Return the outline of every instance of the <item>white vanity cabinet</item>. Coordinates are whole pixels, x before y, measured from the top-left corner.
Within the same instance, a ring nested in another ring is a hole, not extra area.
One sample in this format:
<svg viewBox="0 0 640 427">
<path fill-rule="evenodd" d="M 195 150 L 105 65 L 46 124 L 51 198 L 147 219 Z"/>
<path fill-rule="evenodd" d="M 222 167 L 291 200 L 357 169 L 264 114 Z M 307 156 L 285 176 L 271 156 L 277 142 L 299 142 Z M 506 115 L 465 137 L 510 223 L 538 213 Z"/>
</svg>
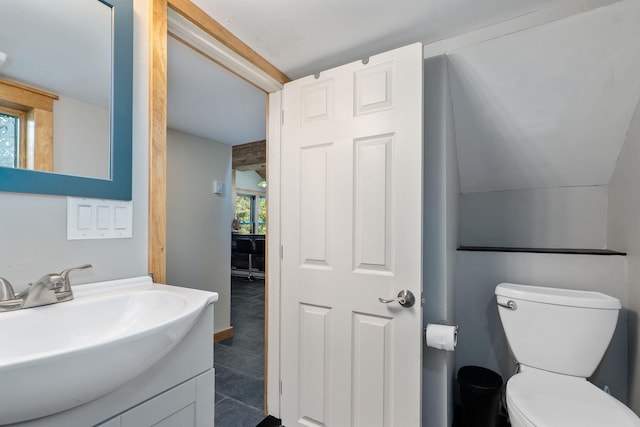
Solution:
<svg viewBox="0 0 640 427">
<path fill-rule="evenodd" d="M 211 385 L 214 380 L 214 372 L 211 370 L 199 376 L 175 387 L 129 410 L 123 414 L 99 425 L 98 427 L 188 427 L 213 426 L 214 413 L 213 408 L 214 394 Z"/>
<path fill-rule="evenodd" d="M 172 427 L 212 427 L 214 423 L 214 408 L 215 402 L 213 361 L 214 305 L 209 303 L 203 310 L 189 331 L 166 356 L 123 386 L 104 396 L 68 410 L 48 416 L 12 425 L 18 427 L 147 427 L 151 426 Z M 60 393 L 64 393 L 64 384 L 60 384 Z"/>
</svg>

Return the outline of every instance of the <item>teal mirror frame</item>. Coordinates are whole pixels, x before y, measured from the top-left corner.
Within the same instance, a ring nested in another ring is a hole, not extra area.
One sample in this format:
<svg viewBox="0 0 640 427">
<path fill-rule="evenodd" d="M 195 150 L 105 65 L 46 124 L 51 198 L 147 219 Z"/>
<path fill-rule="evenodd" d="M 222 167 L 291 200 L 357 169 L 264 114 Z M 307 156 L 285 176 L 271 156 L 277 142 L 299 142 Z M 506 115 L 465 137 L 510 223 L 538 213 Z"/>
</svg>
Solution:
<svg viewBox="0 0 640 427">
<path fill-rule="evenodd" d="M 55 173 L 0 167 L 0 191 L 109 199 L 132 200 L 132 91 L 133 69 L 133 0 L 96 0 L 112 8 L 113 29 L 112 34 L 113 51 L 112 55 L 111 120 L 110 128 L 111 142 L 111 163 L 110 168 L 111 176 L 110 180 L 59 174 Z"/>
</svg>

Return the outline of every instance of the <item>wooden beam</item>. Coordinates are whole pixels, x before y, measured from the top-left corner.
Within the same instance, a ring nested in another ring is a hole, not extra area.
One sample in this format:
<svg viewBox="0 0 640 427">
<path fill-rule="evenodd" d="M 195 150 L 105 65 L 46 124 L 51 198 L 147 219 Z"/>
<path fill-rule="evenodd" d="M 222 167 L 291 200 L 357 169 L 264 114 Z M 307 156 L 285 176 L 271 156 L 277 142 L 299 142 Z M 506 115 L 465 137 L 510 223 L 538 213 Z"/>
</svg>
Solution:
<svg viewBox="0 0 640 427">
<path fill-rule="evenodd" d="M 166 139 L 167 117 L 167 0 L 151 0 L 151 30 L 150 49 L 151 53 L 150 88 L 150 117 L 149 178 L 149 260 L 148 267 L 156 283 L 166 283 Z"/>
<path fill-rule="evenodd" d="M 266 167 L 266 140 L 235 146 L 232 149 L 232 169 L 243 170 L 255 170 L 254 166 L 258 166 L 262 165 L 262 169 Z"/>
</svg>

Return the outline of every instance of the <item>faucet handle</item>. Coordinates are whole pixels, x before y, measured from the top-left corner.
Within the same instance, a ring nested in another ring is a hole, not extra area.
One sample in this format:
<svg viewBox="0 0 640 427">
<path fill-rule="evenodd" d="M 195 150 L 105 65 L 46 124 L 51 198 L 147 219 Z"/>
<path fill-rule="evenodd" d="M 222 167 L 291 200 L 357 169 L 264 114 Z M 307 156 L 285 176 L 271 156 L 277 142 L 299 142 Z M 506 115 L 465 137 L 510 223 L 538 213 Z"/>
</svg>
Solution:
<svg viewBox="0 0 640 427">
<path fill-rule="evenodd" d="M 60 274 L 64 282 L 63 289 L 63 291 L 69 291 L 70 289 L 69 273 L 72 271 L 92 268 L 92 264 L 86 264 L 79 266 L 70 268 L 63 270 Z"/>
<path fill-rule="evenodd" d="M 13 288 L 10 282 L 4 278 L 0 277 L 0 301 L 5 301 L 12 300 L 16 298 Z"/>
</svg>

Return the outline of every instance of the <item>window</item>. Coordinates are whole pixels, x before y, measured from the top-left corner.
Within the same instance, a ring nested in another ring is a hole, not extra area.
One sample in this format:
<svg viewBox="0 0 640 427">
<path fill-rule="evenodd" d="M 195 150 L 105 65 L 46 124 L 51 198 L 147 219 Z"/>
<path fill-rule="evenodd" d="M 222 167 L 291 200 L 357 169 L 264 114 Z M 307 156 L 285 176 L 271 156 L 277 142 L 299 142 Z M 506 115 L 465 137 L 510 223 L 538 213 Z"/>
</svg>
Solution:
<svg viewBox="0 0 640 427">
<path fill-rule="evenodd" d="M 257 234 L 266 235 L 266 196 L 259 196 L 257 201 L 258 203 L 257 218 L 258 216 L 257 225 Z"/>
<path fill-rule="evenodd" d="M 53 171 L 53 102 L 58 99 L 57 95 L 32 87 L 0 78 L 0 152 L 0 166 L 33 169 L 41 171 Z"/>
<path fill-rule="evenodd" d="M 19 117 L 14 115 L 5 113 L 4 111 L 0 110 L 0 166 L 14 168 L 19 166 L 19 140 L 20 134 L 19 130 L 20 122 Z"/>
<path fill-rule="evenodd" d="M 266 197 L 264 196 L 247 194 L 238 194 L 236 198 L 236 218 L 238 219 L 240 227 L 238 231 L 241 234 L 266 234 Z"/>
</svg>

